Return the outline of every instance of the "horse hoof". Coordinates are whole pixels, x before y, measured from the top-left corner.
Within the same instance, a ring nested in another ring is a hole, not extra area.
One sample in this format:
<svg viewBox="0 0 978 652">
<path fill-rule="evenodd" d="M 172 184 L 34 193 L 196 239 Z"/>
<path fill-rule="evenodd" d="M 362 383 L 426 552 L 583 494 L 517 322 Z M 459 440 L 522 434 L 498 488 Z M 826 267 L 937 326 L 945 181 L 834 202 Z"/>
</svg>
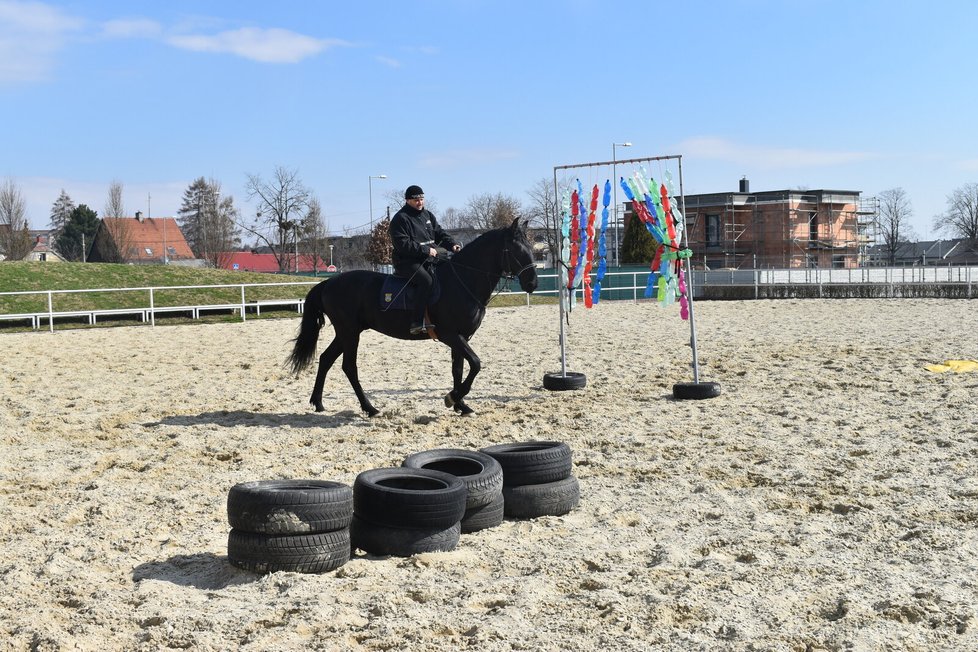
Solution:
<svg viewBox="0 0 978 652">
<path fill-rule="evenodd" d="M 455 402 L 450 392 L 449 393 L 445 395 L 444 400 L 446 407 L 451 408 L 455 406 Z"/>
<path fill-rule="evenodd" d="M 464 403 L 460 401 L 454 405 L 454 410 L 462 416 L 468 416 L 474 413 L 474 410 Z"/>
<path fill-rule="evenodd" d="M 372 407 L 368 409 L 364 409 L 368 417 L 374 417 L 378 415 L 380 411 L 377 409 Z"/>
<path fill-rule="evenodd" d="M 315 412 L 321 412 L 325 411 L 324 406 L 321 404 L 315 404 Z"/>
</svg>

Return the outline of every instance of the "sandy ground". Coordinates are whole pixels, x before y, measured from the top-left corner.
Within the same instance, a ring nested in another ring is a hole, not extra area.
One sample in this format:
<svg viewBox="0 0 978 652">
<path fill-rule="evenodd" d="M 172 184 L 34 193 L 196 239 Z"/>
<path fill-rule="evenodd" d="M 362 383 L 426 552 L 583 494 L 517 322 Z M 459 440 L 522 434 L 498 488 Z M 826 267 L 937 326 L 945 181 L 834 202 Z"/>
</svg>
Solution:
<svg viewBox="0 0 978 652">
<path fill-rule="evenodd" d="M 542 375 L 560 369 L 556 307 L 493 309 L 473 342 L 485 365 L 470 397 L 477 415 L 460 419 L 441 403 L 450 385 L 449 352 L 440 344 L 398 342 L 369 332 L 361 344 L 361 379 L 382 415 L 364 419 L 339 368 L 326 380 L 326 413 L 312 413 L 307 403 L 314 372 L 293 379 L 282 366 L 298 320 L 252 321 L 241 324 L 136 327 L 0 335 L 0 649 L 73 650 L 793 650 L 976 650 L 978 641 L 978 374 L 930 374 L 924 364 L 978 356 L 978 304 L 972 300 L 812 300 L 699 303 L 695 307 L 702 380 L 721 382 L 722 396 L 708 401 L 674 401 L 671 384 L 692 379 L 688 326 L 673 308 L 619 302 L 574 311 L 570 319 L 568 370 L 587 373 L 588 387 L 578 392 L 545 392 Z M 331 573 L 254 575 L 231 566 L 226 559 L 226 494 L 235 482 L 276 478 L 319 478 L 351 483 L 362 469 L 396 465 L 409 453 L 440 447 L 472 447 L 532 438 L 568 441 L 583 494 L 580 508 L 566 516 L 517 521 L 464 537 L 454 552 L 384 559 L 361 554 Z"/>
</svg>

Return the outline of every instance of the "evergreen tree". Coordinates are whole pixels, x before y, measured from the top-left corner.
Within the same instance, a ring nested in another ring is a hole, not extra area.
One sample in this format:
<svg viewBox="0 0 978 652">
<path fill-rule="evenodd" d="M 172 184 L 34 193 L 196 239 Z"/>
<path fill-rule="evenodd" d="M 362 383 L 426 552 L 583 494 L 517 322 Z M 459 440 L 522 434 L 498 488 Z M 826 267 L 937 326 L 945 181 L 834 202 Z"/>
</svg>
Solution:
<svg viewBox="0 0 978 652">
<path fill-rule="evenodd" d="M 225 259 L 233 249 L 240 245 L 240 229 L 237 225 L 238 211 L 231 196 L 222 197 L 219 182 L 212 180 L 208 181 L 201 177 L 190 184 L 185 191 L 181 207 L 178 212 L 177 221 L 186 240 L 197 258 L 209 261 L 214 267 L 224 267 Z"/>
<path fill-rule="evenodd" d="M 637 215 L 631 214 L 625 229 L 621 246 L 621 263 L 626 264 L 649 264 L 654 256 L 657 242 L 648 231 L 645 225 Z"/>
<path fill-rule="evenodd" d="M 392 258 L 393 248 L 389 230 L 390 226 L 390 219 L 386 218 L 374 226 L 375 227 L 371 233 L 366 257 L 367 261 L 375 265 L 384 265 L 391 264 Z"/>
<path fill-rule="evenodd" d="M 94 237 L 100 223 L 97 213 L 84 204 L 80 204 L 72 211 L 61 236 L 57 244 L 59 253 L 68 261 L 83 261 L 87 259 L 87 252 L 91 247 Z"/>
<path fill-rule="evenodd" d="M 57 239 L 61 236 L 70 217 L 76 206 L 68 194 L 62 189 L 60 195 L 53 204 L 50 215 L 50 227 L 53 231 L 52 236 L 52 242 L 57 242 Z"/>
</svg>

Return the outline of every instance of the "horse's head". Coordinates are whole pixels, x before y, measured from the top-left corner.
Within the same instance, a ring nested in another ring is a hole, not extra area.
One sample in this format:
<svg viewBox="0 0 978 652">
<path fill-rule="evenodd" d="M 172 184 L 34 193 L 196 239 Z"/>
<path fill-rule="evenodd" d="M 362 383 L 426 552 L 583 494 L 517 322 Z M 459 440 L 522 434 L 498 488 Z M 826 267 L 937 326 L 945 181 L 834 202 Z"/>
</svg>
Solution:
<svg viewBox="0 0 978 652">
<path fill-rule="evenodd" d="M 513 221 L 511 226 L 505 229 L 504 238 L 504 249 L 502 259 L 503 273 L 508 276 L 514 276 L 518 278 L 523 292 L 532 293 L 538 286 L 538 280 L 532 247 L 525 232 L 525 225 L 521 226 L 518 218 Z"/>
</svg>

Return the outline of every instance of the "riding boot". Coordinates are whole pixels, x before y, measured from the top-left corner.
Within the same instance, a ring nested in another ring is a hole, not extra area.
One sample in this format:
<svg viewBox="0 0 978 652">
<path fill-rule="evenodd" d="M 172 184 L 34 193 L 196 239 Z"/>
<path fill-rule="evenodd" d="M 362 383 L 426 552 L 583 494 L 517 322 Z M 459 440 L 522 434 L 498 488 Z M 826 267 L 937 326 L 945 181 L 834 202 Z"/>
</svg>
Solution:
<svg viewBox="0 0 978 652">
<path fill-rule="evenodd" d="M 411 335 L 416 335 L 425 334 L 427 330 L 424 320 L 426 301 L 420 301 L 414 311 L 414 316 L 411 322 L 409 331 Z"/>
</svg>

